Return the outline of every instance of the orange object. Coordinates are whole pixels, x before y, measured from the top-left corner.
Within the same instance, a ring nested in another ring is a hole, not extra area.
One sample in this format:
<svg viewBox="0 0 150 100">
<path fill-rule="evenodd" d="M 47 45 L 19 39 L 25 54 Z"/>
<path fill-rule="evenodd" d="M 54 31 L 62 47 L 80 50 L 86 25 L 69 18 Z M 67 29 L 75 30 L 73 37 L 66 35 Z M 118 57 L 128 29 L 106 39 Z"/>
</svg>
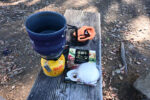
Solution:
<svg viewBox="0 0 150 100">
<path fill-rule="evenodd" d="M 95 36 L 96 33 L 94 28 L 89 26 L 83 26 L 79 29 L 78 30 L 77 36 L 78 34 L 77 39 L 79 42 L 83 42 L 88 40 L 92 40 Z M 73 35 L 76 36 L 76 34 L 74 31 Z"/>
</svg>

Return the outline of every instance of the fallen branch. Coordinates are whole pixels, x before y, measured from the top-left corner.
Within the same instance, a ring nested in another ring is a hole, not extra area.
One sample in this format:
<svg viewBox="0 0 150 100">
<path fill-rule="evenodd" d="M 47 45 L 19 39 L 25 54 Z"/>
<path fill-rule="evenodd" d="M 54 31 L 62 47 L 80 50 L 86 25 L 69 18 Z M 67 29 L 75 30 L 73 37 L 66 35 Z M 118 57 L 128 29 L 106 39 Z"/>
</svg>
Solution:
<svg viewBox="0 0 150 100">
<path fill-rule="evenodd" d="M 128 70 L 126 61 L 125 50 L 124 44 L 125 43 L 121 42 L 121 57 L 122 63 L 125 68 L 125 69 L 126 75 Z"/>
</svg>

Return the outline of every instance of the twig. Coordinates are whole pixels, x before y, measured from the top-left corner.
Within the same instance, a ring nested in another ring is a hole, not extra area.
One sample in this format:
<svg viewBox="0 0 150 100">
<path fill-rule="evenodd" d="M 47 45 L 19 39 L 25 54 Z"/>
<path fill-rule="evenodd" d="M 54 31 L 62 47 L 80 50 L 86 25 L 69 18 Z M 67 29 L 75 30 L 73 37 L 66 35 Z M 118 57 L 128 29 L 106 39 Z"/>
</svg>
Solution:
<svg viewBox="0 0 150 100">
<path fill-rule="evenodd" d="M 124 44 L 125 43 L 121 42 L 121 55 L 122 63 L 125 68 L 125 69 L 126 75 L 128 70 L 126 61 L 125 50 Z"/>
<path fill-rule="evenodd" d="M 9 77 L 12 77 L 19 74 L 23 72 L 24 67 L 20 67 L 22 68 L 18 68 L 14 70 L 13 71 L 8 73 Z"/>
</svg>

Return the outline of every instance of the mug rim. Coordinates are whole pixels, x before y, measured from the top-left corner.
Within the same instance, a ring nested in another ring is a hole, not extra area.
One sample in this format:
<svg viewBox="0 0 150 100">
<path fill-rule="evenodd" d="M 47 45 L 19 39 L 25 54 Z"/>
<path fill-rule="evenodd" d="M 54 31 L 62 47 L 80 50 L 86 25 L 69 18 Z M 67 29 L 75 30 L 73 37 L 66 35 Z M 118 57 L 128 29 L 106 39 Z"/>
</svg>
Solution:
<svg viewBox="0 0 150 100">
<path fill-rule="evenodd" d="M 50 35 L 55 34 L 64 30 L 66 29 L 64 28 L 67 28 L 66 20 L 64 16 L 61 14 L 57 12 L 51 11 L 42 11 L 29 15 L 25 22 L 25 27 L 27 31 L 36 35 L 42 36 L 45 35 L 45 36 L 50 34 L 46 34 L 38 33 L 38 34 L 35 32 L 30 30 L 27 26 L 27 21 L 32 17 L 39 14 L 44 13 L 49 13 L 56 14 L 63 18 L 65 22 L 63 27 L 60 29 L 56 31 L 51 33 L 52 34 Z"/>
</svg>

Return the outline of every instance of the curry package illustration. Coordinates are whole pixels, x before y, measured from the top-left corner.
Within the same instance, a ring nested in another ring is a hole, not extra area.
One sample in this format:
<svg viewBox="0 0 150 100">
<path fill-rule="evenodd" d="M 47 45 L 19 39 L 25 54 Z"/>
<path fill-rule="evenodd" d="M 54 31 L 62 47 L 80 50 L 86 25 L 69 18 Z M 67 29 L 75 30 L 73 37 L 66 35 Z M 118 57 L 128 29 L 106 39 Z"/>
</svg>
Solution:
<svg viewBox="0 0 150 100">
<path fill-rule="evenodd" d="M 74 82 L 80 84 L 81 84 L 94 85 L 92 86 L 96 85 L 97 81 L 99 77 L 99 72 L 96 65 L 96 51 L 92 50 L 84 50 L 72 48 L 70 48 L 69 51 L 67 63 L 67 68 L 65 69 L 67 69 L 65 78 L 65 82 Z"/>
</svg>

